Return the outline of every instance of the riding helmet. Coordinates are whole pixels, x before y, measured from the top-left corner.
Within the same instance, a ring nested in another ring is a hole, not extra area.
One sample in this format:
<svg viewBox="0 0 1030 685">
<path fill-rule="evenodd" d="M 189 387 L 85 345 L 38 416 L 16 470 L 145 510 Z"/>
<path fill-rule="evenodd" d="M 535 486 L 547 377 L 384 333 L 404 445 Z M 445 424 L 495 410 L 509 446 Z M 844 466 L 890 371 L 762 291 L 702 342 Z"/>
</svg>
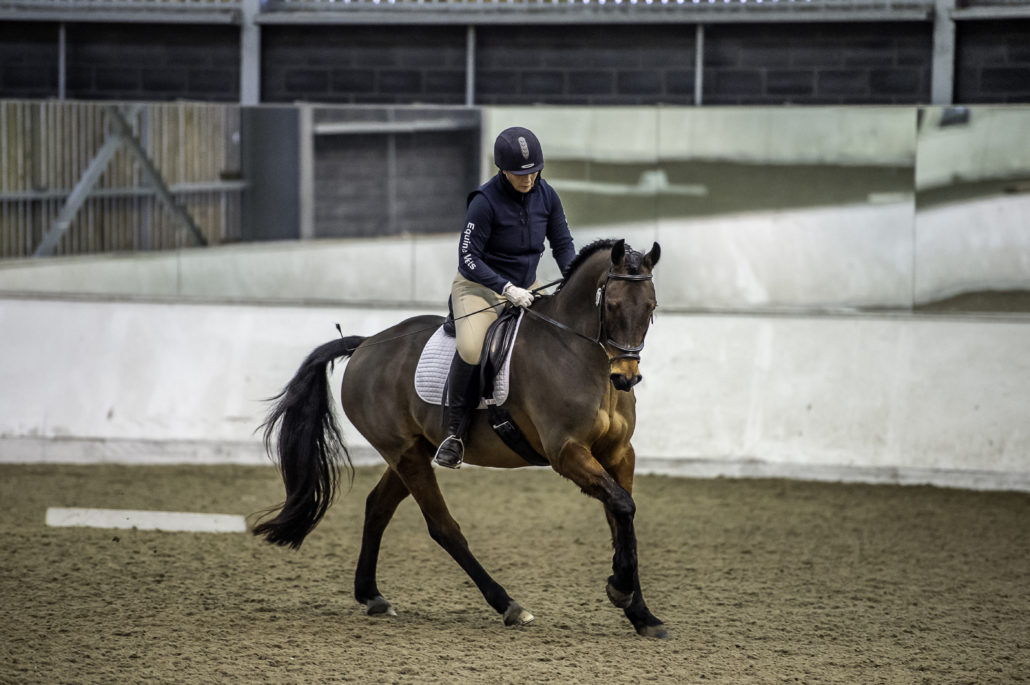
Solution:
<svg viewBox="0 0 1030 685">
<path fill-rule="evenodd" d="M 494 160 L 499 169 L 517 175 L 527 175 L 541 170 L 544 165 L 542 148 L 536 136 L 528 129 L 521 127 L 512 127 L 506 129 L 499 134 L 494 144 Z"/>
</svg>

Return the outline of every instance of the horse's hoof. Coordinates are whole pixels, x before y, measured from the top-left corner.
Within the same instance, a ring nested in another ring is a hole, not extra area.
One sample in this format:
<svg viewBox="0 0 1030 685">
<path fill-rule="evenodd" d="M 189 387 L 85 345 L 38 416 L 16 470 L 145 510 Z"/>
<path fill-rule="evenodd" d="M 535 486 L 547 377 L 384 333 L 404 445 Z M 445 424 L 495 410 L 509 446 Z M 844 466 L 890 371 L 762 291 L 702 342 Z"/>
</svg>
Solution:
<svg viewBox="0 0 1030 685">
<path fill-rule="evenodd" d="M 624 593 L 615 588 L 610 579 L 606 587 L 606 593 L 609 599 L 615 607 L 622 609 L 628 608 L 632 602 L 633 597 L 633 593 Z"/>
<path fill-rule="evenodd" d="M 371 616 L 376 615 L 382 615 L 397 616 L 396 612 L 387 600 L 381 596 L 378 596 L 367 601 L 365 605 L 366 607 L 366 614 Z"/>
<path fill-rule="evenodd" d="M 504 626 L 520 626 L 525 625 L 533 621 L 535 617 L 515 602 L 513 600 L 503 615 Z"/>
<path fill-rule="evenodd" d="M 668 638 L 668 633 L 663 624 L 660 623 L 656 625 L 647 625 L 637 628 L 637 633 L 641 636 L 649 638 L 662 639 Z"/>
</svg>

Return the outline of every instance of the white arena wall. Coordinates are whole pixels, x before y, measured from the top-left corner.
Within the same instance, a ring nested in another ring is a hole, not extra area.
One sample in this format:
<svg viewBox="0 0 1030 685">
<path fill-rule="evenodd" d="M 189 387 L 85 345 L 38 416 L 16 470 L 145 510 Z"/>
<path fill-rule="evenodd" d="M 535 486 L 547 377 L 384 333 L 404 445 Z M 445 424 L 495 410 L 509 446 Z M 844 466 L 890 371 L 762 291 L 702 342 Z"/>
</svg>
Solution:
<svg viewBox="0 0 1030 685">
<path fill-rule="evenodd" d="M 426 272 L 422 264 L 449 264 L 453 240 L 440 239 L 248 246 L 135 257 L 83 258 L 7 264 L 0 268 L 0 369 L 0 460 L 19 462 L 264 462 L 257 427 L 267 406 L 261 400 L 276 394 L 311 349 L 337 335 L 333 325 L 339 321 L 345 334 L 371 334 L 409 315 L 443 312 L 450 272 L 443 265 Z M 1030 317 L 843 313 L 845 300 L 836 297 L 841 313 L 762 313 L 744 308 L 752 291 L 740 290 L 740 312 L 702 313 L 675 306 L 685 298 L 676 250 L 667 243 L 657 279 L 661 309 L 644 354 L 636 444 L 642 471 L 694 476 L 758 476 L 932 484 L 963 487 L 1030 490 L 1030 356 Z M 376 462 L 367 446 L 349 425 L 345 432 L 361 463 Z M 383 262 L 399 267 L 391 290 L 381 277 Z M 405 259 L 419 266 L 406 273 Z M 633 239 L 644 248 L 647 235 Z"/>
</svg>

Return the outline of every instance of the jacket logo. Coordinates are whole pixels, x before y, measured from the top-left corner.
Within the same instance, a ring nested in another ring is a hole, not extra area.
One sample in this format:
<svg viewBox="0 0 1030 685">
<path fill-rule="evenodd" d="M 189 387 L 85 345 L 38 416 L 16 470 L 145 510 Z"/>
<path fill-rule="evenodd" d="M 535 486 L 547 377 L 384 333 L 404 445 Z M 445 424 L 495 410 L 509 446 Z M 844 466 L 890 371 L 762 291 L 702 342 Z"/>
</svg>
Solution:
<svg viewBox="0 0 1030 685">
<path fill-rule="evenodd" d="M 518 141 L 523 158 L 528 160 L 530 155 L 528 144 L 523 136 L 518 137 Z"/>
<path fill-rule="evenodd" d="M 469 270 L 475 270 L 476 264 L 472 256 L 468 251 L 470 245 L 472 232 L 474 231 L 476 225 L 472 222 L 468 222 L 462 234 L 461 248 L 460 248 L 463 255 L 462 259 L 464 263 Z"/>
</svg>

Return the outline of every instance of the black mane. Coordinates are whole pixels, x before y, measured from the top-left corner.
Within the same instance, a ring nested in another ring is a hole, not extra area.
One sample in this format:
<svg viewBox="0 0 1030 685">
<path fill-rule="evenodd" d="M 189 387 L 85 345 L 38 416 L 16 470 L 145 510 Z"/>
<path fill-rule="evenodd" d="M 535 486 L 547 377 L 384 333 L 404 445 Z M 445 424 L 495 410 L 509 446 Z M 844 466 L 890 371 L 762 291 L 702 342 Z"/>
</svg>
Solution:
<svg viewBox="0 0 1030 685">
<path fill-rule="evenodd" d="M 558 291 L 567 282 L 581 265 L 594 254 L 602 250 L 610 250 L 620 240 L 616 239 L 599 239 L 583 247 L 570 264 L 565 274 L 563 283 L 559 286 Z M 630 247 L 628 242 L 625 246 L 626 250 L 626 264 L 628 273 L 635 274 L 639 272 L 643 255 Z"/>
</svg>

